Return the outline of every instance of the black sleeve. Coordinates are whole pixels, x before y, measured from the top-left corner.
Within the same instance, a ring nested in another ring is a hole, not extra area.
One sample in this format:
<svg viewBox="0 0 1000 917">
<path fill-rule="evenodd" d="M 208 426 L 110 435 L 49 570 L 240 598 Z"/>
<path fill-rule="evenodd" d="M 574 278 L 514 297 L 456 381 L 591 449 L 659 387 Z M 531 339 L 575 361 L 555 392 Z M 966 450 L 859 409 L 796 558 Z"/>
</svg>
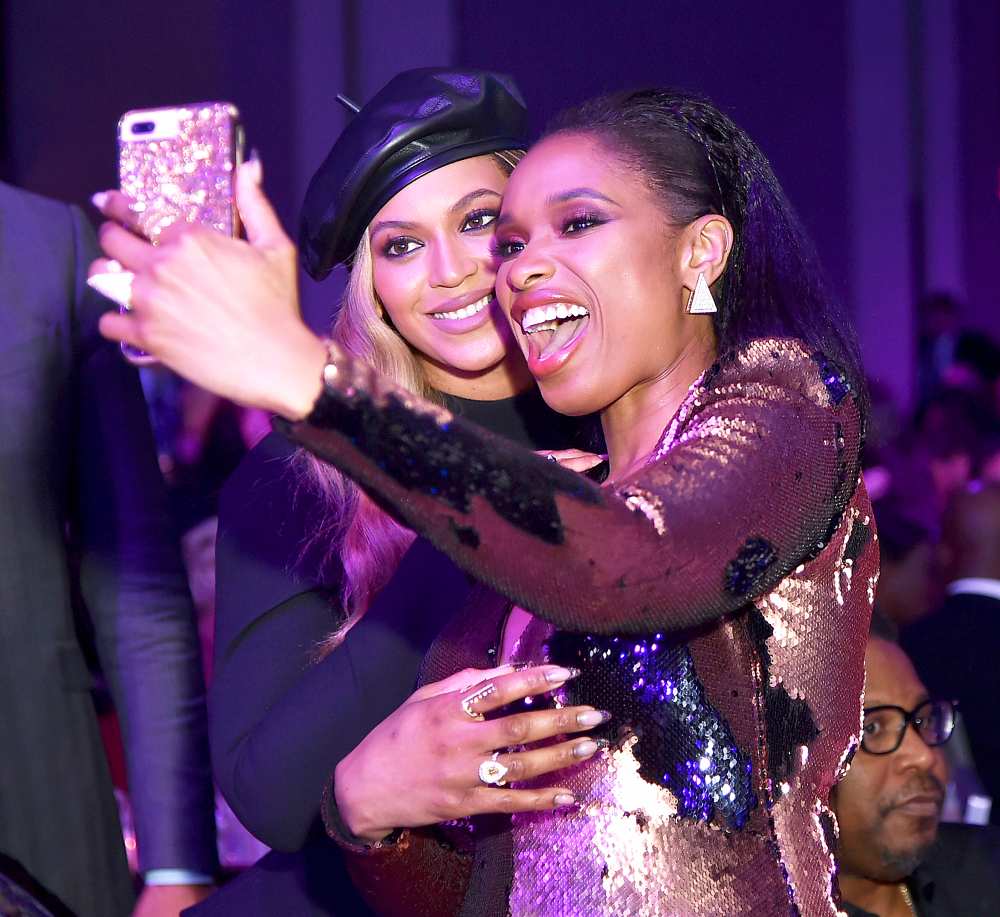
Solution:
<svg viewBox="0 0 1000 917">
<path fill-rule="evenodd" d="M 101 663 L 110 684 L 121 722 L 142 869 L 183 868 L 208 874 L 216 870 L 214 801 L 209 762 L 201 653 L 187 581 L 169 516 L 146 408 L 136 371 L 123 360 L 117 347 L 99 338 L 96 320 L 108 304 L 84 285 L 87 267 L 97 252 L 90 226 L 77 210 L 72 215 L 77 242 L 77 297 L 74 327 L 75 378 L 74 514 L 81 550 L 81 591 L 94 626 Z"/>
<path fill-rule="evenodd" d="M 321 795 L 336 764 L 412 693 L 422 658 L 442 623 L 463 602 L 469 586 L 466 576 L 427 543 L 418 540 L 402 560 L 394 576 L 341 646 L 321 661 L 314 661 L 318 644 L 336 625 L 339 568 L 335 558 L 325 575 L 318 572 L 325 545 L 308 546 L 323 511 L 313 490 L 302 486 L 300 474 L 290 462 L 293 446 L 274 434 L 252 450 L 222 492 L 217 553 L 217 606 L 215 671 L 211 694 L 210 734 L 217 782 L 239 819 L 262 841 L 282 851 L 299 849 L 319 815 Z"/>
</svg>

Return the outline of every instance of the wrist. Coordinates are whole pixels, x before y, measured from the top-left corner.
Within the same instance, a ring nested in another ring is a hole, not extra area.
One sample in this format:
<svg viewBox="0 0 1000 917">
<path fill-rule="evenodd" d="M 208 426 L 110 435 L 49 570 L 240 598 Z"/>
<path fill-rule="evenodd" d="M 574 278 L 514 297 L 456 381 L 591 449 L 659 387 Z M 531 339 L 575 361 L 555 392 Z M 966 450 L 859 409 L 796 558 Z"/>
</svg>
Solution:
<svg viewBox="0 0 1000 917">
<path fill-rule="evenodd" d="M 281 375 L 275 388 L 275 404 L 270 407 L 276 413 L 292 421 L 302 420 L 311 412 L 323 389 L 323 369 L 328 358 L 327 348 L 323 341 L 302 325 L 295 340 L 290 342 L 286 352 L 285 370 Z"/>
<path fill-rule="evenodd" d="M 334 802 L 342 826 L 350 836 L 349 840 L 366 845 L 373 845 L 382 841 L 392 833 L 393 828 L 380 826 L 371 816 L 376 808 L 357 795 L 355 782 L 352 780 L 349 756 L 338 764 L 334 772 L 333 785 Z"/>
</svg>

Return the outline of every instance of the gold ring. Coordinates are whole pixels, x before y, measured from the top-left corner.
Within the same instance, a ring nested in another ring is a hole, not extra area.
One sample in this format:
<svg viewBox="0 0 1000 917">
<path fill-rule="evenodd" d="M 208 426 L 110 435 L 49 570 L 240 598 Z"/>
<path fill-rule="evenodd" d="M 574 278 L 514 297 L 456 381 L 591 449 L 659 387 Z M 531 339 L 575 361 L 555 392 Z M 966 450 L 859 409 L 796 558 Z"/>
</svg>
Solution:
<svg viewBox="0 0 1000 917">
<path fill-rule="evenodd" d="M 496 686 L 491 682 L 484 685 L 462 699 L 461 704 L 463 712 L 472 719 L 478 721 L 483 721 L 485 718 L 483 714 L 472 709 L 473 704 L 490 696 L 496 692 Z"/>
</svg>

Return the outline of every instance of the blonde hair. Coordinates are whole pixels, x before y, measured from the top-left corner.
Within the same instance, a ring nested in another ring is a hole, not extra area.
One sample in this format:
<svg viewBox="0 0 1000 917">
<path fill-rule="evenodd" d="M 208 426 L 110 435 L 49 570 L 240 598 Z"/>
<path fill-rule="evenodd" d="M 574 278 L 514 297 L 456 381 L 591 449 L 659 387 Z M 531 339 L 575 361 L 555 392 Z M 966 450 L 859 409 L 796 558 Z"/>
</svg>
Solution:
<svg viewBox="0 0 1000 917">
<path fill-rule="evenodd" d="M 383 511 L 350 480 L 332 466 L 300 448 L 293 459 L 304 477 L 314 488 L 328 510 L 317 530 L 311 536 L 305 550 L 322 540 L 329 546 L 321 562 L 324 570 L 338 555 L 343 572 L 338 597 L 346 616 L 318 646 L 315 655 L 320 660 L 336 648 L 369 607 L 371 600 L 393 575 L 400 560 L 416 536 Z M 441 403 L 441 396 L 429 386 L 409 343 L 383 319 L 384 310 L 375 289 L 371 239 L 367 228 L 355 253 L 345 291 L 329 337 L 352 357 L 364 360 L 386 379 L 431 401 Z M 507 150 L 490 154 L 500 169 L 509 175 L 525 151 Z"/>
</svg>

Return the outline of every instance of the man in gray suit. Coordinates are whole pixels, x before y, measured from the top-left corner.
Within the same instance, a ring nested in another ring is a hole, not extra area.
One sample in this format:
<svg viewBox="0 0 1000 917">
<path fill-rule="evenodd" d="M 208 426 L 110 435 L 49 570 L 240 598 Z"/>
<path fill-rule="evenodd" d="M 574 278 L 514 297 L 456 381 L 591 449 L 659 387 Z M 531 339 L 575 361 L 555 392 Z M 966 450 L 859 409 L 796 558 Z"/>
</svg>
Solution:
<svg viewBox="0 0 1000 917">
<path fill-rule="evenodd" d="M 73 556 L 79 559 L 78 587 L 94 626 L 98 651 L 121 719 L 140 859 L 147 886 L 136 913 L 166 915 L 203 897 L 216 867 L 212 790 L 207 749 L 203 686 L 193 613 L 179 554 L 170 533 L 165 496 L 137 374 L 97 332 L 98 315 L 110 305 L 85 286 L 86 269 L 97 252 L 91 227 L 77 210 L 0 184 L 0 853 L 15 860 L 71 911 L 83 917 L 127 915 L 135 904 L 113 793 L 71 610 Z"/>
</svg>

